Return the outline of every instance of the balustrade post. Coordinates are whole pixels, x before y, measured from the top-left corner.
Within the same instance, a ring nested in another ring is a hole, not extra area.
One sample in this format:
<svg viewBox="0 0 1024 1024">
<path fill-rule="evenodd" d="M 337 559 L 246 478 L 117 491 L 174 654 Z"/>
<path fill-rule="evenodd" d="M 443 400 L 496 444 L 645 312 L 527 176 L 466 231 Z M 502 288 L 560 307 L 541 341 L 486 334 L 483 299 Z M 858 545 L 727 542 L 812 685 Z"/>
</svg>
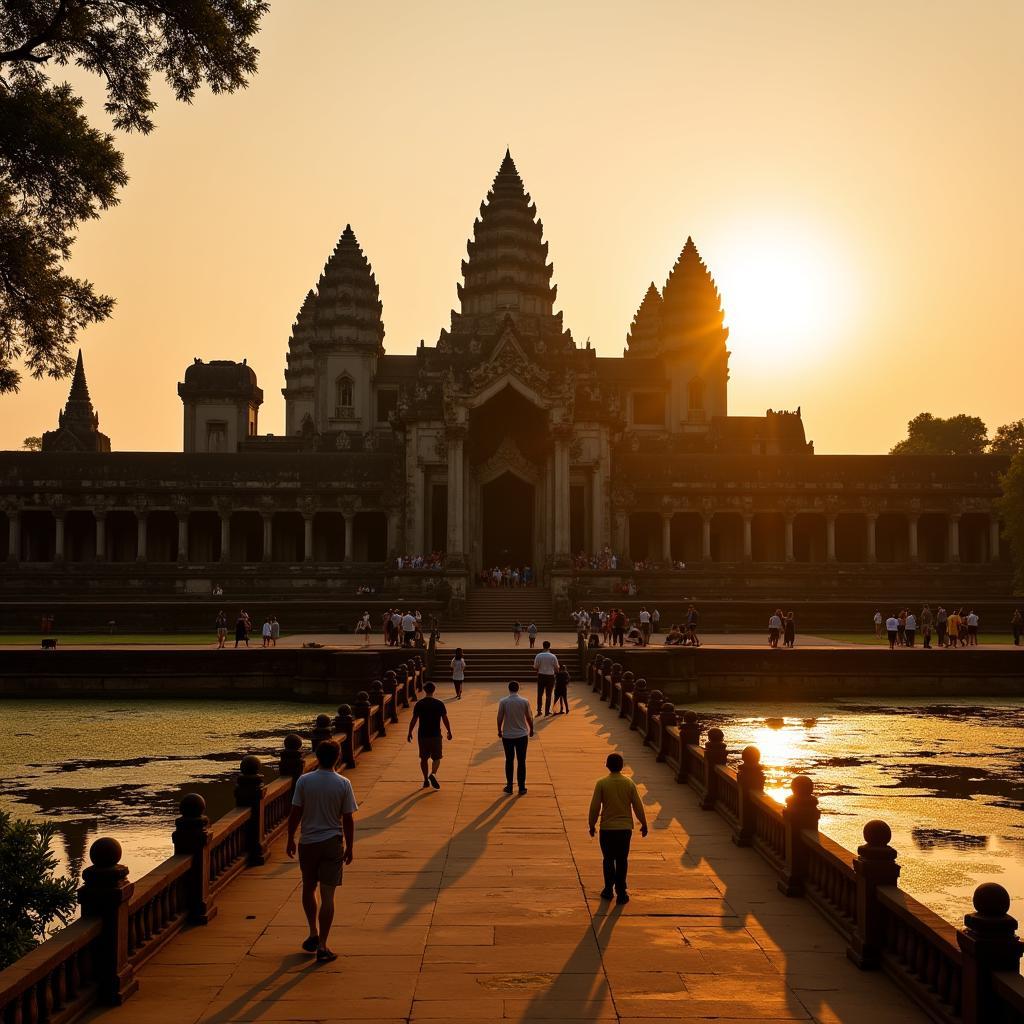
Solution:
<svg viewBox="0 0 1024 1024">
<path fill-rule="evenodd" d="M 369 694 L 365 691 L 359 691 L 353 703 L 352 710 L 354 718 L 363 720 L 361 743 L 362 749 L 368 751 L 372 750 L 372 744 L 370 724 L 370 706 Z"/>
<path fill-rule="evenodd" d="M 737 846 L 746 847 L 752 844 L 755 833 L 755 814 L 751 797 L 753 793 L 763 792 L 765 785 L 765 773 L 760 764 L 761 754 L 756 746 L 746 746 L 742 752 L 740 765 L 737 770 L 738 796 L 738 826 L 733 836 L 733 841 Z"/>
<path fill-rule="evenodd" d="M 351 768 L 356 767 L 356 749 L 354 741 L 354 720 L 351 706 L 344 704 L 339 706 L 337 716 L 335 720 L 335 728 L 344 735 L 339 739 L 341 750 L 341 760 L 344 767 Z"/>
<path fill-rule="evenodd" d="M 612 665 L 610 674 L 605 676 L 602 687 L 601 700 L 607 702 L 611 707 L 616 685 L 621 683 L 623 668 L 621 664 L 616 662 Z"/>
<path fill-rule="evenodd" d="M 407 686 L 404 682 L 400 683 L 397 674 L 394 670 L 389 670 L 384 673 L 383 679 L 383 683 L 386 689 L 392 685 L 396 694 L 396 703 L 401 705 L 402 708 L 410 708 L 410 700 Z M 397 713 L 395 719 L 397 722 Z"/>
<path fill-rule="evenodd" d="M 397 684 L 397 680 L 392 674 L 386 674 L 380 684 L 381 685 L 383 694 L 390 697 L 388 708 L 388 719 L 393 724 L 397 724 L 399 720 L 398 707 L 399 709 L 399 697 Z"/>
<path fill-rule="evenodd" d="M 101 930 L 95 953 L 93 967 L 99 1001 L 106 1005 L 120 1005 L 139 989 L 128 954 L 129 903 L 134 891 L 134 884 L 128 880 L 129 869 L 120 863 L 122 848 L 114 838 L 105 837 L 95 840 L 88 851 L 91 865 L 82 872 L 83 884 L 77 893 L 83 918 L 99 919 Z"/>
<path fill-rule="evenodd" d="M 636 730 L 638 725 L 639 709 L 642 704 L 646 704 L 648 700 L 648 684 L 646 679 L 642 677 L 636 680 L 633 692 L 633 698 L 629 724 L 630 730 Z"/>
<path fill-rule="evenodd" d="M 646 725 L 643 742 L 645 746 L 651 744 L 653 737 L 654 722 L 659 714 L 664 703 L 664 694 L 659 690 L 651 690 L 647 699 L 647 714 Z"/>
<path fill-rule="evenodd" d="M 993 990 L 993 974 L 1000 971 L 1018 975 L 1024 944 L 1016 934 L 1017 920 L 1008 914 L 1010 899 L 1006 889 L 996 883 L 984 883 L 976 888 L 973 898 L 974 913 L 965 914 L 963 928 L 957 930 L 957 940 L 963 959 L 962 994 L 962 1024 L 984 1024 L 1003 1019 L 1017 1019 L 1012 1016 L 1000 1017 L 1000 1008 Z"/>
<path fill-rule="evenodd" d="M 217 910 L 210 891 L 210 850 L 212 835 L 209 819 L 205 813 L 206 805 L 202 795 L 191 793 L 184 796 L 179 804 L 180 816 L 176 820 L 172 840 L 175 855 L 187 855 L 193 859 L 187 883 L 188 895 L 188 923 L 205 925 L 216 916 Z"/>
<path fill-rule="evenodd" d="M 717 797 L 718 781 L 716 767 L 720 764 L 724 765 L 727 761 L 727 748 L 722 730 L 717 728 L 708 730 L 708 737 L 704 749 L 704 792 L 700 802 L 701 809 L 706 810 L 714 809 Z"/>
<path fill-rule="evenodd" d="M 878 900 L 878 887 L 897 885 L 901 867 L 896 863 L 897 851 L 889 845 L 892 835 L 890 827 L 884 821 L 871 820 L 863 828 L 864 844 L 859 846 L 853 864 L 857 887 L 856 898 L 855 927 L 847 952 L 849 958 L 863 970 L 879 967 L 884 941 L 884 922 Z"/>
<path fill-rule="evenodd" d="M 382 737 L 386 736 L 386 723 L 385 698 L 381 680 L 375 680 L 371 685 L 369 690 L 371 706 L 378 706 L 378 735 Z"/>
<path fill-rule="evenodd" d="M 683 783 L 688 781 L 689 774 L 686 747 L 693 745 L 699 745 L 701 728 L 697 721 L 697 715 L 691 709 L 683 712 L 679 727 L 681 739 L 681 750 L 680 765 L 676 775 L 676 782 Z"/>
<path fill-rule="evenodd" d="M 633 671 L 627 670 L 623 674 L 617 698 L 617 704 L 620 718 L 625 717 L 625 696 L 632 693 L 635 685 L 635 677 Z M 615 696 L 613 693 L 613 700 Z"/>
<path fill-rule="evenodd" d="M 803 894 L 807 862 L 807 849 L 801 840 L 801 832 L 806 829 L 817 830 L 820 813 L 812 779 L 801 774 L 791 781 L 792 795 L 787 798 L 785 807 L 782 812 L 786 853 L 782 879 L 778 883 L 779 888 L 786 896 L 798 896 Z"/>
<path fill-rule="evenodd" d="M 667 703 L 663 703 L 659 713 L 660 729 L 660 738 L 656 761 L 661 762 L 666 762 L 668 756 L 670 740 L 668 728 L 677 724 L 676 714 L 674 705 Z"/>
<path fill-rule="evenodd" d="M 292 733 L 284 737 L 283 746 L 279 758 L 279 776 L 292 779 L 292 785 L 293 791 L 295 782 L 303 773 L 305 768 L 305 758 L 302 752 L 302 740 L 299 735 Z"/>
<path fill-rule="evenodd" d="M 236 780 L 235 795 L 236 806 L 249 808 L 250 816 L 246 826 L 247 848 L 248 852 L 247 861 L 250 866 L 258 866 L 266 863 L 269 856 L 269 845 L 265 837 L 266 787 L 263 778 L 261 761 L 257 755 L 247 755 L 240 761 L 240 770 Z"/>
<path fill-rule="evenodd" d="M 601 687 L 600 679 L 604 671 L 604 667 L 606 659 L 603 655 L 598 655 L 592 663 L 592 672 L 590 678 L 591 688 L 592 692 L 599 692 Z"/>
<path fill-rule="evenodd" d="M 321 714 L 316 717 L 310 736 L 312 752 L 315 754 L 318 747 L 321 742 L 332 739 L 335 730 L 340 730 L 339 718 L 334 718 L 333 727 L 330 717 L 326 714 Z M 341 715 L 343 705 L 338 708 L 339 716 Z"/>
</svg>

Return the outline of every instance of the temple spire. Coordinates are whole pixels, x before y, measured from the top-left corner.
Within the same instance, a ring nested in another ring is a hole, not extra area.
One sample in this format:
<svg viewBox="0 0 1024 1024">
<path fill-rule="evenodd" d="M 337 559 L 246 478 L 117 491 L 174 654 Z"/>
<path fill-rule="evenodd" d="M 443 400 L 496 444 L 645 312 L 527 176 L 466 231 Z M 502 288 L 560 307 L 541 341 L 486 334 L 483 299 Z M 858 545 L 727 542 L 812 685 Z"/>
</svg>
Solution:
<svg viewBox="0 0 1024 1024">
<path fill-rule="evenodd" d="M 97 451 L 110 452 L 110 438 L 99 432 L 99 419 L 92 404 L 85 375 L 83 355 L 79 348 L 71 386 L 65 408 L 59 413 L 57 430 L 44 433 L 42 443 L 42 451 L 67 451 L 78 452 Z"/>
<path fill-rule="evenodd" d="M 85 376 L 82 350 L 78 349 L 76 366 L 70 391 L 68 402 L 88 402 L 91 410 L 91 401 Z"/>
<path fill-rule="evenodd" d="M 649 356 L 656 354 L 658 345 L 662 305 L 662 298 L 655 285 L 651 282 L 632 322 L 627 338 L 627 352 L 634 355 Z"/>
<path fill-rule="evenodd" d="M 724 352 L 728 331 L 724 326 L 724 315 L 718 290 L 692 238 L 688 237 L 681 253 L 670 273 L 663 288 L 660 337 L 663 349 L 677 349 L 698 346 Z"/>
</svg>

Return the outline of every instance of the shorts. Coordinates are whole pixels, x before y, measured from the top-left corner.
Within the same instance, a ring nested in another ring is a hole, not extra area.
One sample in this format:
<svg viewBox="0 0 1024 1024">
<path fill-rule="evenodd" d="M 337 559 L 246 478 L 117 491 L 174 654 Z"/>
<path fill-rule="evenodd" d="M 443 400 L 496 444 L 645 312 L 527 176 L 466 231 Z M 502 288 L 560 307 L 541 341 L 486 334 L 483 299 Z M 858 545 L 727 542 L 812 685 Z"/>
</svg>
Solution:
<svg viewBox="0 0 1024 1024">
<path fill-rule="evenodd" d="M 442 738 L 439 734 L 438 736 L 418 736 L 419 754 L 421 758 L 428 758 L 439 762 L 443 756 L 443 743 Z"/>
<path fill-rule="evenodd" d="M 226 628 L 217 628 L 217 636 L 220 641 L 226 638 L 227 631 Z"/>
<path fill-rule="evenodd" d="M 303 881 L 314 881 L 321 885 L 335 887 L 341 884 L 343 867 L 342 863 L 343 843 L 341 835 L 320 842 L 308 843 L 299 843 L 298 848 L 298 858 Z"/>
</svg>

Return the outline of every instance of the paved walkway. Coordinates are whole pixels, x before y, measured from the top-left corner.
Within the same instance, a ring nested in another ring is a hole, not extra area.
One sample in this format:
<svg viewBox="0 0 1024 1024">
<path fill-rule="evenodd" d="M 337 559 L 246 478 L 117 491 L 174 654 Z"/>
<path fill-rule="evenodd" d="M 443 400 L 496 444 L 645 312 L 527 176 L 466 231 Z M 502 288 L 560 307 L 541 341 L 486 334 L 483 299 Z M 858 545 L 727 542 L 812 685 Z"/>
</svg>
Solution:
<svg viewBox="0 0 1024 1024">
<path fill-rule="evenodd" d="M 95 1012 L 89 1020 L 130 1024 L 262 1021 L 386 1022 L 617 1021 L 641 1024 L 668 1019 L 767 1022 L 810 1020 L 831 1024 L 915 1024 L 926 1019 L 879 973 L 862 973 L 847 961 L 840 938 L 808 904 L 778 894 L 772 875 L 754 851 L 735 848 L 719 816 L 699 810 L 688 788 L 677 785 L 625 725 L 581 687 L 574 687 L 571 715 L 543 720 L 529 754 L 528 796 L 505 797 L 494 715 L 500 687 L 470 685 L 462 702 L 449 701 L 456 741 L 447 745 L 439 793 L 420 790 L 415 751 L 404 742 L 405 720 L 350 774 L 360 803 L 354 864 L 347 871 L 331 945 L 341 954 L 334 964 L 319 966 L 297 949 L 306 932 L 297 898 L 298 870 L 278 844 L 268 865 L 247 872 L 223 893 L 215 921 L 178 936 L 140 972 L 141 992 L 123 1007 Z M 632 902 L 623 909 L 600 903 L 600 850 L 585 828 L 589 798 L 608 751 L 621 748 L 645 796 L 653 826 L 648 840 L 635 836 L 631 870 Z"/>
</svg>

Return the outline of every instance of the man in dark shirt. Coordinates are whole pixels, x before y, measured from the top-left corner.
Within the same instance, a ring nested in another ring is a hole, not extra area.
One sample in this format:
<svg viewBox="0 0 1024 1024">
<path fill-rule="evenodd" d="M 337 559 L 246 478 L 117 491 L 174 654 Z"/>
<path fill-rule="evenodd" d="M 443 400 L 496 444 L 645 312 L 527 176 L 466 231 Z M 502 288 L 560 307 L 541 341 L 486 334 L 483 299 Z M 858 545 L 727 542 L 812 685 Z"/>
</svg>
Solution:
<svg viewBox="0 0 1024 1024">
<path fill-rule="evenodd" d="M 414 729 L 418 722 L 418 744 L 421 770 L 423 775 L 423 788 L 441 789 L 436 777 L 436 773 L 443 755 L 441 724 L 444 724 L 448 740 L 452 740 L 452 732 L 445 704 L 433 696 L 436 686 L 431 682 L 424 684 L 424 690 L 427 696 L 416 702 L 410 723 L 407 741 L 411 743 Z M 431 764 L 428 772 L 428 759 Z"/>
</svg>

